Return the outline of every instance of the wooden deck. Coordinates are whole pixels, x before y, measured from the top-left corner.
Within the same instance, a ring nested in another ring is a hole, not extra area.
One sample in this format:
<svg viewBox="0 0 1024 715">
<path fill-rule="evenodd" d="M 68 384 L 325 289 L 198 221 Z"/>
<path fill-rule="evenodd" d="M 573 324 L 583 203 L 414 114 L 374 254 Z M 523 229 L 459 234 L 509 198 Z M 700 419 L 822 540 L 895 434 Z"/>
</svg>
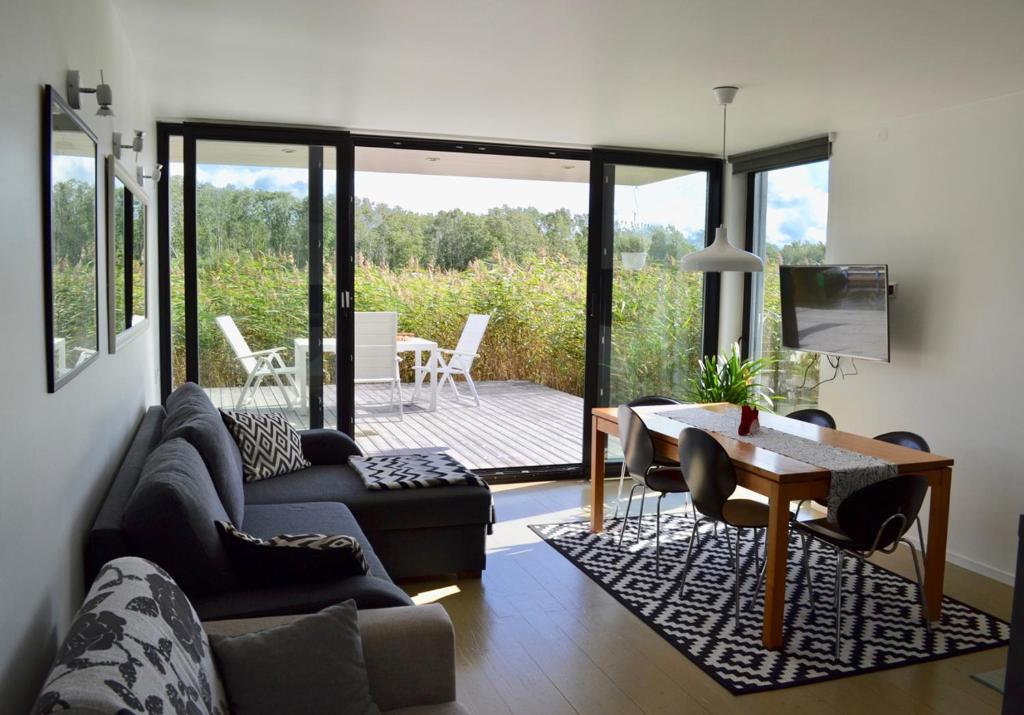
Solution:
<svg viewBox="0 0 1024 715">
<path fill-rule="evenodd" d="M 388 404 L 388 387 L 376 385 L 358 385 L 356 389 L 356 441 L 367 454 L 398 453 L 405 451 L 446 451 L 472 469 L 523 467 L 580 463 L 582 455 L 583 400 L 579 397 L 526 381 L 477 382 L 481 405 L 477 408 L 464 389 L 461 402 L 453 401 L 450 390 L 439 393 L 437 411 L 428 411 L 428 394 L 424 390 L 414 403 L 412 385 L 404 385 L 404 414 L 399 418 L 396 405 Z M 308 416 L 296 409 L 289 409 L 278 388 L 262 387 L 247 408 L 283 414 L 297 429 L 308 428 Z M 205 389 L 219 408 L 232 409 L 240 392 L 240 387 L 215 387 Z M 336 392 L 331 385 L 325 389 L 325 426 L 337 425 Z"/>
</svg>

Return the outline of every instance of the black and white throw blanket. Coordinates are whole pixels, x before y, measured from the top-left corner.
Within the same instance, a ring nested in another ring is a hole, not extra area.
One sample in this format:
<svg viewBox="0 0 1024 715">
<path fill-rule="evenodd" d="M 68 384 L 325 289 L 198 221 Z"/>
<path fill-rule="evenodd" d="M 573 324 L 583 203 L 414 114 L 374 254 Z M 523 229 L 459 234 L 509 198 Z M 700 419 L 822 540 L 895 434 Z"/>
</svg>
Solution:
<svg viewBox="0 0 1024 715">
<path fill-rule="evenodd" d="M 880 459 L 763 426 L 757 434 L 744 436 L 738 434 L 740 410 L 734 409 L 718 412 L 696 407 L 688 407 L 683 409 L 660 413 L 660 415 L 703 430 L 717 432 L 733 439 L 749 443 L 768 450 L 809 464 L 830 470 L 831 477 L 828 501 L 829 512 L 834 514 L 842 500 L 859 489 L 881 480 L 897 476 L 897 467 L 893 464 Z"/>
<path fill-rule="evenodd" d="M 444 453 L 427 454 L 384 455 L 364 457 L 349 457 L 349 464 L 362 477 L 368 490 L 390 490 L 462 485 L 487 486 L 486 482 L 448 454 Z"/>
</svg>

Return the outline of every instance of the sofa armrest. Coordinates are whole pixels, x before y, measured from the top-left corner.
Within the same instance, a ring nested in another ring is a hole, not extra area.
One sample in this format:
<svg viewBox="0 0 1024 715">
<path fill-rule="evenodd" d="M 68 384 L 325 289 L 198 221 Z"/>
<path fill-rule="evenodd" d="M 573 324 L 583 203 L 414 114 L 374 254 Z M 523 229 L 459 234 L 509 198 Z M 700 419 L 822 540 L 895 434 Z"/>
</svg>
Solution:
<svg viewBox="0 0 1024 715">
<path fill-rule="evenodd" d="M 362 456 L 362 451 L 350 437 L 335 429 L 311 429 L 300 432 L 301 444 L 305 458 L 315 465 L 344 464 L 349 456 Z"/>
<path fill-rule="evenodd" d="M 456 699 L 454 633 L 449 616 L 439 603 L 420 606 L 404 606 L 358 611 L 359 625 L 372 698 L 383 712 L 398 708 L 451 702 Z M 303 616 L 296 615 L 204 622 L 206 633 L 230 636 L 287 624 Z"/>
</svg>

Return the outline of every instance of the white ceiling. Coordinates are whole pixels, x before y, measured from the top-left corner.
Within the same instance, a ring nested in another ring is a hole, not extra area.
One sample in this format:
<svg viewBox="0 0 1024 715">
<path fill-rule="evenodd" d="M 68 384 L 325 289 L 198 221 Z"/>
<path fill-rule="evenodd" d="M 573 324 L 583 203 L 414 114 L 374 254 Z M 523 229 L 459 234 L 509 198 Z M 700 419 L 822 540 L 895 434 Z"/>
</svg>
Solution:
<svg viewBox="0 0 1024 715">
<path fill-rule="evenodd" d="M 720 148 L 720 114 L 709 88 L 734 83 L 742 88 L 730 112 L 730 153 L 893 119 L 1024 90 L 1024 0 L 555 0 L 286 0 L 115 0 L 159 118 L 219 119 L 338 126 L 356 130 L 587 146 L 628 146 L 715 153 Z"/>
</svg>

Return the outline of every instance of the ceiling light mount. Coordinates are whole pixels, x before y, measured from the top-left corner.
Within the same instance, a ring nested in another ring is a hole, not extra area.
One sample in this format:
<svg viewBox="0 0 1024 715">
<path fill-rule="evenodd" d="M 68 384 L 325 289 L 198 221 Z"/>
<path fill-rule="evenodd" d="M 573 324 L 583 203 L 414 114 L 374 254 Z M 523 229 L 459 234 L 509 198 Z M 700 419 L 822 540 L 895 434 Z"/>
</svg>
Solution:
<svg viewBox="0 0 1024 715">
<path fill-rule="evenodd" d="M 99 108 L 96 116 L 113 116 L 112 105 L 112 90 L 110 85 L 105 83 L 103 70 L 100 70 L 101 82 L 94 87 L 81 87 L 80 73 L 78 70 L 68 70 L 67 77 L 67 99 L 72 108 L 81 110 L 81 94 L 95 94 Z"/>
<path fill-rule="evenodd" d="M 723 216 L 720 225 L 715 232 L 715 238 L 712 244 L 701 250 L 689 253 L 683 257 L 681 264 L 682 270 L 696 272 L 723 272 L 727 271 L 750 272 L 763 272 L 764 268 L 762 258 L 752 253 L 732 246 L 727 239 L 727 230 L 724 224 L 724 212 L 726 208 L 726 191 L 729 181 L 726 170 L 728 163 L 726 148 L 727 108 L 733 101 L 738 91 L 738 86 L 724 85 L 712 88 L 717 101 L 722 108 L 722 152 L 721 157 L 723 169 L 722 178 L 722 198 Z"/>
<path fill-rule="evenodd" d="M 122 143 L 123 136 L 121 132 L 113 132 L 112 139 L 112 152 L 116 159 L 121 159 L 122 149 L 130 149 L 137 155 L 143 152 L 145 132 L 141 130 L 134 130 L 134 136 L 130 144 L 126 144 Z"/>
</svg>

